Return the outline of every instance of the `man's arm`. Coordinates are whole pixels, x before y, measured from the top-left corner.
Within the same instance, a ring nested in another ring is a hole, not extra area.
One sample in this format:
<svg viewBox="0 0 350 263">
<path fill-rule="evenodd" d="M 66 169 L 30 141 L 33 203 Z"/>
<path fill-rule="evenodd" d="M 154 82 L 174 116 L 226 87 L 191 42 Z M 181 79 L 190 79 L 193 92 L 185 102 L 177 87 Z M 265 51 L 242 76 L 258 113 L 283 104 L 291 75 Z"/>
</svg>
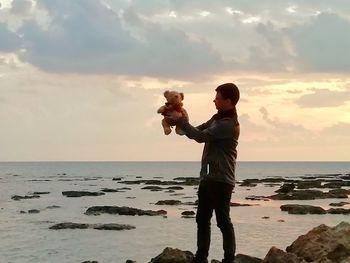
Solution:
<svg viewBox="0 0 350 263">
<path fill-rule="evenodd" d="M 185 135 L 189 138 L 194 140 L 200 143 L 214 141 L 212 140 L 221 139 L 232 138 L 232 137 L 234 133 L 234 127 L 232 121 L 228 120 L 223 120 L 217 121 L 217 123 L 206 128 L 202 130 L 199 129 L 193 126 L 185 119 L 181 119 L 177 124 L 185 133 Z"/>
</svg>

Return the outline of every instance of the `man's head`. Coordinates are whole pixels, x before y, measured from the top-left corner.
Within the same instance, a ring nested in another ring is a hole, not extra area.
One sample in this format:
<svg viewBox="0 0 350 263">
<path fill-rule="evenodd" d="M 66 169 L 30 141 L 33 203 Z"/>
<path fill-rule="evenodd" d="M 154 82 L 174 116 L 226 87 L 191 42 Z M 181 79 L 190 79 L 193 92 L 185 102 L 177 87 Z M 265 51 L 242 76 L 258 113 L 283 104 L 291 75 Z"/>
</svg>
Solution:
<svg viewBox="0 0 350 263">
<path fill-rule="evenodd" d="M 235 84 L 231 83 L 226 83 L 217 87 L 215 90 L 217 93 L 214 102 L 218 110 L 224 110 L 222 111 L 228 110 L 234 108 L 238 101 L 240 97 L 240 93 L 239 90 Z"/>
</svg>

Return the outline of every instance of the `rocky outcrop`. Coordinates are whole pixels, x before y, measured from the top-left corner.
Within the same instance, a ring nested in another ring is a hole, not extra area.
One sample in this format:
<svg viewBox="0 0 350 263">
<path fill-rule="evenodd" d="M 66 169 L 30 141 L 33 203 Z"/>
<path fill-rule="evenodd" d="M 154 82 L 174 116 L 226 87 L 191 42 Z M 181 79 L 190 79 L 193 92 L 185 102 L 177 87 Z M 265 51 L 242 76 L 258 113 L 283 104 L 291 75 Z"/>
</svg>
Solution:
<svg viewBox="0 0 350 263">
<path fill-rule="evenodd" d="M 290 214 L 326 214 L 327 212 L 323 208 L 315 206 L 307 205 L 289 204 L 285 205 L 280 206 L 281 211 L 287 211 L 289 215 Z"/>
<path fill-rule="evenodd" d="M 343 222 L 334 227 L 329 227 L 325 225 L 321 225 L 313 229 L 306 234 L 299 237 L 291 245 L 287 247 L 285 252 L 274 247 L 270 249 L 263 262 L 270 263 L 282 263 L 286 262 L 295 263 L 304 263 L 308 262 L 317 263 L 350 263 L 350 223 Z"/>
<path fill-rule="evenodd" d="M 67 197 L 74 197 L 91 196 L 96 196 L 105 195 L 105 193 L 101 192 L 97 192 L 81 191 L 63 191 L 62 194 L 63 195 Z"/>
<path fill-rule="evenodd" d="M 114 206 L 95 206 L 88 208 L 85 213 L 87 215 L 99 215 L 103 213 L 112 214 L 125 215 L 129 215 L 133 216 L 137 215 L 142 216 L 140 215 L 154 216 L 161 215 L 165 215 L 168 213 L 164 210 L 153 211 L 151 210 L 144 210 L 136 208 L 127 207 L 123 206 L 124 207 Z"/>
<path fill-rule="evenodd" d="M 10 198 L 17 201 L 19 200 L 24 199 L 29 199 L 40 198 L 40 195 L 27 195 L 23 196 L 15 195 Z"/>
<path fill-rule="evenodd" d="M 163 250 L 163 252 L 154 258 L 153 257 L 149 263 L 191 263 L 194 257 L 193 253 L 189 251 L 183 251 L 175 248 L 175 249 L 168 247 Z"/>
<path fill-rule="evenodd" d="M 48 228 L 51 229 L 55 230 L 68 229 L 88 229 L 107 230 L 128 230 L 137 228 L 134 226 L 123 224 L 117 224 L 113 223 L 109 224 L 91 224 L 79 223 L 66 222 L 62 223 L 56 224 Z"/>
</svg>

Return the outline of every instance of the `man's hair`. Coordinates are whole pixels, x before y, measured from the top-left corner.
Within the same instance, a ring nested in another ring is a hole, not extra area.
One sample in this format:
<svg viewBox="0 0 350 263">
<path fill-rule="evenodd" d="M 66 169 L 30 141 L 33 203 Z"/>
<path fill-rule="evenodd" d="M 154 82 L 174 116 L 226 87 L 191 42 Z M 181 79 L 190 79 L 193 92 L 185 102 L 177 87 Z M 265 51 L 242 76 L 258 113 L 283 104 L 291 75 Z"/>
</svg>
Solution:
<svg viewBox="0 0 350 263">
<path fill-rule="evenodd" d="M 219 86 L 215 89 L 215 91 L 220 93 L 224 99 L 230 99 L 233 104 L 236 105 L 239 100 L 240 96 L 240 93 L 238 88 L 235 84 L 231 83 L 226 83 Z"/>
</svg>

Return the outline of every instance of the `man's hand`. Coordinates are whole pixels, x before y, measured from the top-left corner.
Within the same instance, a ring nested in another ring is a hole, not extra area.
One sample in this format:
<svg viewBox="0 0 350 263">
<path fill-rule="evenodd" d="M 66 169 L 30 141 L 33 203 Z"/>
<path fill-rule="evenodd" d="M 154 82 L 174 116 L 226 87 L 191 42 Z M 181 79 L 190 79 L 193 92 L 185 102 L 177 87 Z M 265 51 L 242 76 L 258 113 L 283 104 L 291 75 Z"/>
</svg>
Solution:
<svg viewBox="0 0 350 263">
<path fill-rule="evenodd" d="M 165 119 L 168 121 L 172 121 L 176 123 L 183 117 L 183 114 L 180 112 L 175 111 L 171 112 L 165 115 Z"/>
</svg>

